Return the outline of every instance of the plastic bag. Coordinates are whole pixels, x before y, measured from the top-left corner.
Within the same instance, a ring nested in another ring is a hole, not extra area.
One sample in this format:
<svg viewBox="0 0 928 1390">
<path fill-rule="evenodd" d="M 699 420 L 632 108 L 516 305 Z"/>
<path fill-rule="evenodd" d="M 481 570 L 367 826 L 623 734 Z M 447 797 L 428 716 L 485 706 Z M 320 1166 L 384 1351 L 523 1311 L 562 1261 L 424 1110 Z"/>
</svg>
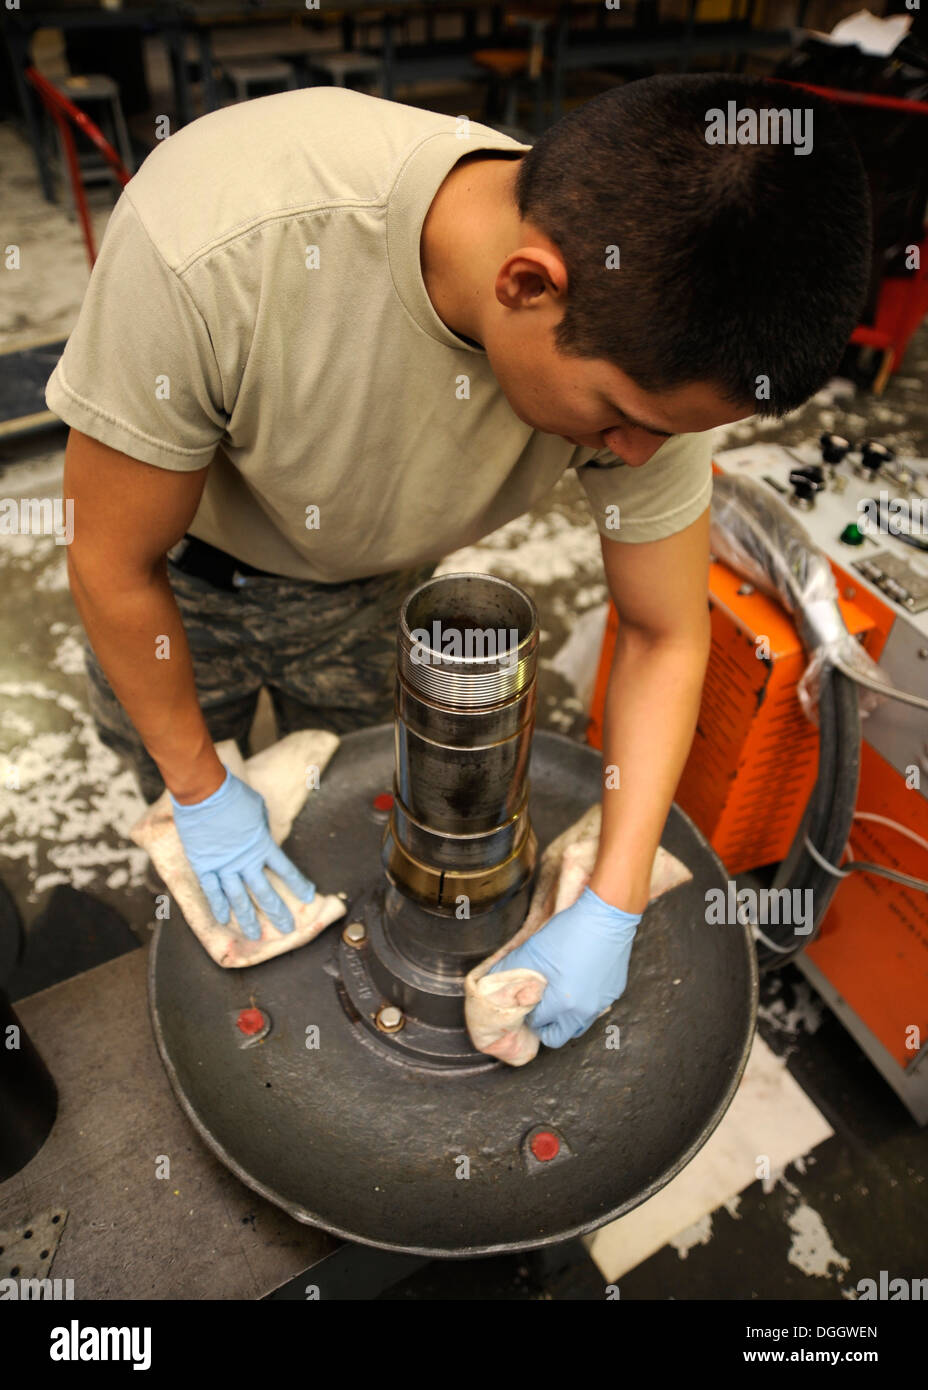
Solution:
<svg viewBox="0 0 928 1390">
<path fill-rule="evenodd" d="M 796 691 L 805 716 L 816 726 L 821 673 L 825 665 L 839 664 L 892 687 L 892 681 L 848 631 L 839 608 L 837 587 L 829 561 L 787 505 L 755 479 L 718 473 L 714 478 L 711 511 L 711 552 L 764 593 L 778 600 L 793 618 L 809 660 Z M 888 697 L 860 686 L 859 699 L 861 717 L 867 715 Z"/>
</svg>

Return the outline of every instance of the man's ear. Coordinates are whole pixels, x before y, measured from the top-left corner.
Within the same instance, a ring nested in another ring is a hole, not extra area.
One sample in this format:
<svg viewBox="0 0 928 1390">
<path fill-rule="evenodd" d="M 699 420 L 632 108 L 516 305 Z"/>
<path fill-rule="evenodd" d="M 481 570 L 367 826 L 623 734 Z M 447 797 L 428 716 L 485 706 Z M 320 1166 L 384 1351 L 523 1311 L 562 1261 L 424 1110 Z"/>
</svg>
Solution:
<svg viewBox="0 0 928 1390">
<path fill-rule="evenodd" d="M 498 302 L 509 309 L 538 307 L 546 296 L 552 305 L 561 308 L 566 301 L 567 273 L 563 260 L 557 252 L 543 247 L 531 246 L 521 248 L 506 258 L 497 274 L 494 289 Z"/>
</svg>

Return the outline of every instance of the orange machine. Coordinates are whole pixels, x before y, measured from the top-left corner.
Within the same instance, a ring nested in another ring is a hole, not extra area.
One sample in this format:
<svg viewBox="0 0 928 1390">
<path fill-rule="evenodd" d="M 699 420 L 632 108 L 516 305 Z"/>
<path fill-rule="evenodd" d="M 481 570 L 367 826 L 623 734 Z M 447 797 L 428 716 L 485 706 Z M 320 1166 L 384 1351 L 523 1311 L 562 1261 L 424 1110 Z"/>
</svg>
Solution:
<svg viewBox="0 0 928 1390">
<path fill-rule="evenodd" d="M 721 561 L 713 559 L 710 571 L 711 653 L 694 740 L 675 799 L 708 838 L 733 877 L 783 860 L 794 838 L 816 777 L 818 734 L 799 704 L 795 689 L 807 660 L 791 617 L 779 603 L 758 591 Z M 795 960 L 922 1123 L 928 1117 L 928 894 L 880 876 L 856 870 L 840 883 L 815 940 Z M 874 660 L 880 660 L 891 637 L 897 686 L 928 694 L 928 605 L 915 617 L 854 567 L 864 558 L 873 567 L 874 546 L 885 555 L 905 548 L 890 536 L 845 547 L 838 539 L 853 511 L 856 494 L 873 491 L 873 479 L 859 480 L 845 474 L 812 516 L 798 515 L 831 562 L 845 624 Z M 887 701 L 862 722 L 863 748 L 857 810 L 896 821 L 928 841 L 928 714 Z M 854 819 L 848 856 L 928 879 L 928 850 L 882 822 Z M 722 454 L 714 472 L 738 469 L 788 494 L 785 482 L 798 461 L 784 450 L 761 447 Z M 611 604 L 591 712 L 588 741 L 601 748 L 603 706 L 619 619 Z M 913 565 L 928 591 L 928 567 L 909 552 L 894 564 Z M 757 658 L 756 638 L 767 637 L 770 657 Z"/>
</svg>

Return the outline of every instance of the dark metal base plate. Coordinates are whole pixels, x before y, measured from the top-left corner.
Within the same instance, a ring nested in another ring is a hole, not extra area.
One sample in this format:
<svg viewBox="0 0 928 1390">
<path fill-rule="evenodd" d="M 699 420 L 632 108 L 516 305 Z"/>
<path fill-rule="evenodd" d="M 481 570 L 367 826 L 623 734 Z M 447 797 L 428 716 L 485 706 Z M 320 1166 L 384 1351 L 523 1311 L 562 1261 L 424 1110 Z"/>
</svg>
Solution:
<svg viewBox="0 0 928 1390">
<path fill-rule="evenodd" d="M 370 808 L 376 793 L 390 789 L 393 775 L 393 725 L 380 726 L 344 737 L 320 787 L 305 804 L 285 849 L 325 892 L 347 891 L 350 915 L 311 944 L 248 970 L 223 970 L 209 958 L 175 909 L 174 921 L 162 923 L 151 949 L 150 1004 L 158 1046 L 177 1098 L 205 1143 L 246 1184 L 290 1213 L 347 1239 L 431 1256 L 466 1256 L 541 1246 L 593 1230 L 643 1202 L 685 1166 L 713 1131 L 730 1103 L 748 1056 L 756 1014 L 757 972 L 749 926 L 705 924 L 705 890 L 725 886 L 724 866 L 692 824 L 676 806 L 668 816 L 663 846 L 689 866 L 694 879 L 660 898 L 645 911 L 631 963 L 625 996 L 583 1036 L 519 1069 L 502 1065 L 445 1073 L 404 1066 L 382 1052 L 363 1025 L 347 1013 L 330 970 L 340 943 L 340 928 L 350 919 L 351 901 L 372 890 L 382 873 L 379 852 L 384 822 Z M 535 733 L 530 771 L 530 812 L 541 850 L 600 796 L 600 758 L 592 749 L 546 732 Z M 271 1018 L 267 1038 L 247 1047 L 234 1024 L 238 1011 L 254 1003 Z M 540 1128 L 553 1130 L 562 1141 L 557 1158 L 542 1164 L 530 1153 L 530 1137 Z"/>
</svg>

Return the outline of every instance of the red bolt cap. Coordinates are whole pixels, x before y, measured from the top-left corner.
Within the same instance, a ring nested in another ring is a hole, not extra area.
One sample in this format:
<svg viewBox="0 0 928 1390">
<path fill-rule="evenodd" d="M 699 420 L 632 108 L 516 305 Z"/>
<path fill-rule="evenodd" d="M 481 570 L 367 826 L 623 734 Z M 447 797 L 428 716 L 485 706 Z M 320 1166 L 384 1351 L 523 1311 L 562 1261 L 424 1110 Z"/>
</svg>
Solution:
<svg viewBox="0 0 928 1390">
<path fill-rule="evenodd" d="M 539 1131 L 531 1140 L 530 1147 L 533 1154 L 539 1161 L 547 1161 L 553 1159 L 559 1152 L 559 1140 L 556 1135 L 549 1131 Z"/>
<path fill-rule="evenodd" d="M 263 1013 L 257 1008 L 242 1009 L 237 1020 L 237 1026 L 242 1033 L 251 1036 L 261 1031 L 265 1026 L 265 1019 Z"/>
<path fill-rule="evenodd" d="M 381 793 L 374 797 L 373 802 L 374 810 L 382 812 L 389 811 L 393 805 L 393 795 L 390 793 Z"/>
</svg>

